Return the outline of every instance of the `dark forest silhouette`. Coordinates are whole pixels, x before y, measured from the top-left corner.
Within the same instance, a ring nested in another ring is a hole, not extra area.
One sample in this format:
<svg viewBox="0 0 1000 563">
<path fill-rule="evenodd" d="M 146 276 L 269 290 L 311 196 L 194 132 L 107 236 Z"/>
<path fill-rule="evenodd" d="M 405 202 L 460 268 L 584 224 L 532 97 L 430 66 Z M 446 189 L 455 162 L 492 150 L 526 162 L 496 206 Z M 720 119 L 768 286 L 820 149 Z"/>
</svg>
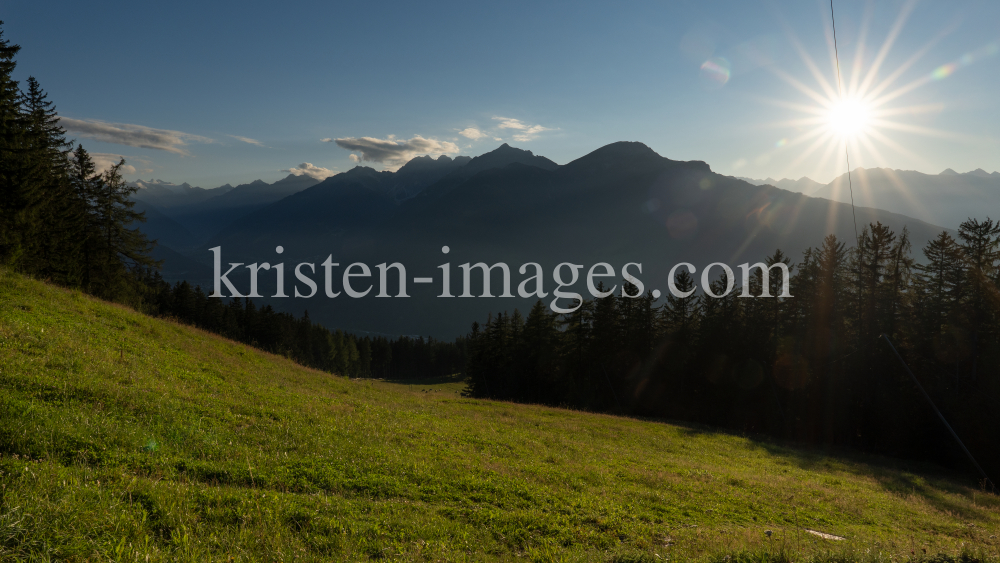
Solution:
<svg viewBox="0 0 1000 563">
<path fill-rule="evenodd" d="M 469 391 L 472 396 L 558 405 L 598 411 L 687 420 L 816 444 L 844 445 L 887 454 L 966 463 L 880 334 L 886 334 L 972 450 L 995 474 L 1000 467 L 1000 418 L 995 402 L 1000 393 L 1000 223 L 970 219 L 962 224 L 956 239 L 945 231 L 923 249 L 927 262 L 915 264 L 906 231 L 898 234 L 878 223 L 866 227 L 859 237 L 860 252 L 831 235 L 794 265 L 779 249 L 765 263 L 783 262 L 792 268 L 791 298 L 740 297 L 739 289 L 720 299 L 697 294 L 681 299 L 669 294 L 660 306 L 649 294 L 633 298 L 620 295 L 585 302 L 572 314 L 555 316 L 539 301 L 524 318 L 519 311 L 500 314 L 473 326 L 469 339 Z M 676 284 L 682 293 L 695 288 L 693 278 L 681 269 Z M 755 268 L 750 293 L 761 296 L 762 272 Z M 780 294 L 780 276 L 769 277 L 769 295 Z M 712 284 L 713 294 L 722 294 L 727 286 L 722 276 Z"/>
</svg>

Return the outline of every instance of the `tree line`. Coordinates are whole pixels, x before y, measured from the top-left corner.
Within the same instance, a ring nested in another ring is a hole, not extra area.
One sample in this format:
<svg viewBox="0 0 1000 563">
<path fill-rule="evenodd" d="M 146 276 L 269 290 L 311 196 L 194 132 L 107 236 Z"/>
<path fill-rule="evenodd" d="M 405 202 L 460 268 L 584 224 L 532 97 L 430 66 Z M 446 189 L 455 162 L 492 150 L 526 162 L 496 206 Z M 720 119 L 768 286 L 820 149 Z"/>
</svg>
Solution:
<svg viewBox="0 0 1000 563">
<path fill-rule="evenodd" d="M 791 298 L 741 298 L 738 291 L 718 299 L 699 294 L 655 300 L 650 293 L 633 298 L 620 295 L 584 302 L 572 314 L 554 315 L 539 300 L 525 317 L 518 311 L 490 316 L 482 326 L 474 322 L 468 341 L 469 392 L 472 396 L 705 423 L 744 432 L 762 433 L 812 444 L 843 445 L 886 454 L 965 464 L 965 459 L 881 335 L 889 339 L 967 445 L 995 476 L 1000 475 L 1000 413 L 995 404 L 1000 392 L 1000 222 L 969 220 L 960 225 L 956 238 L 944 231 L 924 248 L 925 263 L 915 262 L 907 230 L 897 233 L 878 222 L 865 228 L 852 248 L 831 234 L 818 247 L 807 249 L 797 265 L 778 249 L 765 264 L 785 263 L 791 271 Z M 682 269 L 675 281 L 681 293 L 695 289 L 695 281 Z M 752 294 L 760 296 L 764 281 L 759 268 L 750 280 Z M 780 295 L 780 275 L 768 278 L 770 296 Z M 718 296 L 726 291 L 724 272 L 710 288 Z"/>
<path fill-rule="evenodd" d="M 4 39 L 0 20 L 0 263 L 14 270 L 130 306 L 148 314 L 166 316 L 291 359 L 314 368 L 354 377 L 430 377 L 460 373 L 465 363 L 464 339 L 449 343 L 420 338 L 362 337 L 312 323 L 307 314 L 300 318 L 246 301 L 209 298 L 201 289 L 184 282 L 170 286 L 156 271 L 159 264 L 150 256 L 155 244 L 138 228 L 146 217 L 134 209 L 135 186 L 129 186 L 122 176 L 124 158 L 105 171 L 98 171 L 93 158 L 82 145 L 68 141 L 53 104 L 34 76 L 27 79 L 24 89 L 13 77 L 19 47 Z"/>
<path fill-rule="evenodd" d="M 143 215 L 135 211 L 130 197 L 136 188 L 128 186 L 121 175 L 124 159 L 104 172 L 97 172 L 93 159 L 83 147 L 67 141 L 53 104 L 34 77 L 28 77 L 25 89 L 12 77 L 20 47 L 5 41 L 0 28 L 0 257 L 9 267 L 67 286 L 80 288 L 99 297 L 132 304 L 141 303 L 142 287 L 134 272 L 157 264 L 149 255 L 153 245 L 134 225 L 144 220 Z"/>
<path fill-rule="evenodd" d="M 303 365 L 344 376 L 395 379 L 430 378 L 457 374 L 463 372 L 465 361 L 465 338 L 459 338 L 454 343 L 416 337 L 360 336 L 340 330 L 332 330 L 311 321 L 307 310 L 300 319 L 289 313 L 275 311 L 269 304 L 259 308 L 251 299 L 232 299 L 227 302 L 222 299 L 209 297 L 199 286 L 192 287 L 187 281 L 167 284 L 156 271 L 147 271 L 143 281 L 149 292 L 143 306 L 147 313 L 174 319 L 269 352 L 282 355 Z"/>
</svg>

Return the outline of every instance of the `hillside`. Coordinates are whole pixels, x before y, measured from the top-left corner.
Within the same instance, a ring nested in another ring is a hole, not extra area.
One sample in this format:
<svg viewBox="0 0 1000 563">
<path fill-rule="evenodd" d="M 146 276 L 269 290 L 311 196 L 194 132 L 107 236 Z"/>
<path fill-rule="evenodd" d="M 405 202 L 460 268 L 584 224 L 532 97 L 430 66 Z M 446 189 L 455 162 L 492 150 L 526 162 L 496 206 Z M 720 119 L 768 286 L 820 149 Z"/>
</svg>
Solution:
<svg viewBox="0 0 1000 563">
<path fill-rule="evenodd" d="M 832 560 L 887 561 L 927 553 L 968 551 L 993 558 L 1000 521 L 1000 501 L 930 467 L 843 454 L 837 457 L 695 427 L 463 398 L 456 382 L 402 384 L 350 380 L 305 368 L 188 327 L 153 318 L 0 270 L 0 560 L 51 559 L 141 561 L 441 560 L 630 561 L 685 560 L 750 550 L 772 560 L 782 551 Z M 841 542 L 808 534 L 806 528 L 848 538 Z"/>
</svg>

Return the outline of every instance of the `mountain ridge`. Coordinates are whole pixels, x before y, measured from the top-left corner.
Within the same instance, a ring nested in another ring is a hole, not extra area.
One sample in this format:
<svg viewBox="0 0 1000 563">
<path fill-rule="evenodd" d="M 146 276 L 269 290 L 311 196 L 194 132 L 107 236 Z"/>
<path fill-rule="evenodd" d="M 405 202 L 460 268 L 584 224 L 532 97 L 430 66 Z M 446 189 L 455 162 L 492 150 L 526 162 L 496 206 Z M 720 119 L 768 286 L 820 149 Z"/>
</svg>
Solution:
<svg viewBox="0 0 1000 563">
<path fill-rule="evenodd" d="M 514 272 L 521 263 L 538 262 L 548 268 L 566 261 L 587 265 L 612 260 L 619 269 L 624 262 L 643 263 L 646 288 L 666 291 L 665 274 L 675 262 L 690 262 L 700 268 L 711 262 L 756 262 L 780 248 L 796 262 L 806 247 L 819 245 L 826 234 L 833 233 L 846 242 L 855 239 L 850 205 L 767 186 L 758 186 L 715 173 L 704 161 L 673 161 L 640 143 L 624 142 L 603 146 L 567 164 L 546 169 L 517 162 L 471 174 L 455 170 L 414 197 L 397 202 L 382 187 L 383 172 L 356 168 L 235 221 L 208 244 L 223 247 L 225 262 L 278 261 L 273 249 L 280 245 L 286 252 L 279 258 L 287 264 L 303 261 L 317 264 L 330 256 L 342 266 L 352 263 L 402 262 L 411 276 L 435 273 L 440 262 L 506 262 Z M 406 300 L 351 299 L 274 302 L 277 307 L 308 307 L 311 317 L 333 328 L 448 337 L 463 333 L 470 322 L 500 308 L 527 307 L 523 303 L 498 300 L 437 300 L 427 296 Z M 943 229 L 934 224 L 878 209 L 858 207 L 858 224 L 879 221 L 899 232 L 908 226 L 916 253 Z M 451 254 L 442 256 L 441 246 L 450 246 Z M 212 258 L 204 247 L 198 259 Z"/>
</svg>

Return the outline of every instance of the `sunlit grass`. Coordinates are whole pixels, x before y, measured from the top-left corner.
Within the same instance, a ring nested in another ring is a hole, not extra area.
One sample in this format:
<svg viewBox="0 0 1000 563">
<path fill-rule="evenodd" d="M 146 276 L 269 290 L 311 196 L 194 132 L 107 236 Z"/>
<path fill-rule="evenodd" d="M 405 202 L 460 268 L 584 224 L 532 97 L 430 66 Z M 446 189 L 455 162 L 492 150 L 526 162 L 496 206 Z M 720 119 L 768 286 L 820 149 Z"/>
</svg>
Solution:
<svg viewBox="0 0 1000 563">
<path fill-rule="evenodd" d="M 309 369 L 191 328 L 151 318 L 0 270 L 0 559 L 256 561 L 405 559 L 424 560 L 652 561 L 734 557 L 776 561 L 803 558 L 884 561 L 941 552 L 996 557 L 1000 501 L 928 467 L 832 452 L 828 455 L 698 428 L 548 408 L 462 398 L 461 383 L 445 379 L 398 383 L 349 380 Z M 848 538 L 829 542 L 804 532 L 808 528 Z"/>
</svg>

